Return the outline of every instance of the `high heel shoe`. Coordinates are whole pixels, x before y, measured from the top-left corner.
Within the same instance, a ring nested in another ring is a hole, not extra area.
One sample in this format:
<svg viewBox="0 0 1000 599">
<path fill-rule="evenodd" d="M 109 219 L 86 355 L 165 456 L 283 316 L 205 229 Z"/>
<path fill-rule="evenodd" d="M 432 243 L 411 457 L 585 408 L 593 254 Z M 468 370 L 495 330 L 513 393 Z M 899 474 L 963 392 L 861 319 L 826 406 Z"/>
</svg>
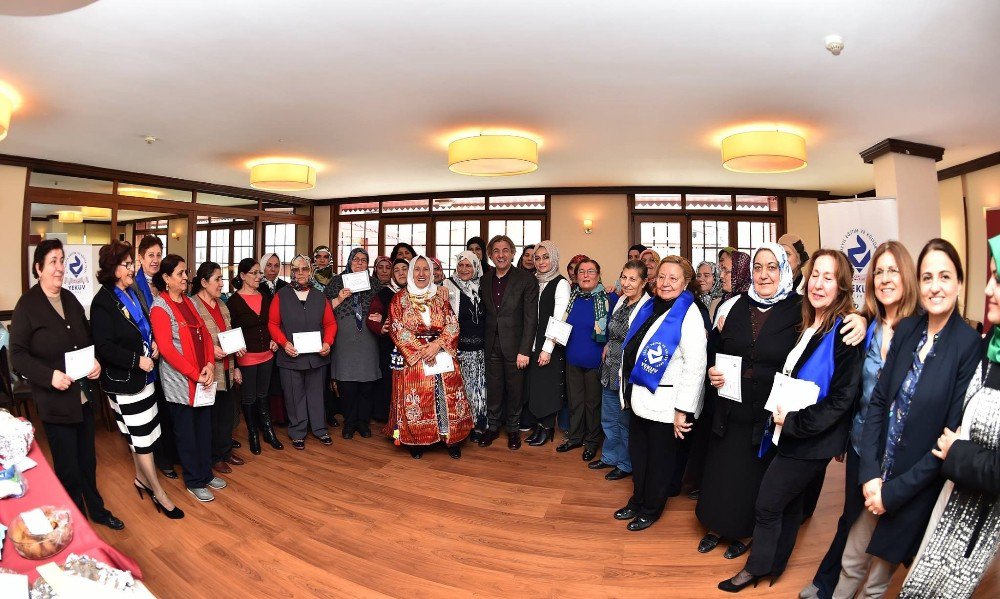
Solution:
<svg viewBox="0 0 1000 599">
<path fill-rule="evenodd" d="M 770 578 L 769 587 L 773 587 L 778 577 L 772 575 L 766 576 L 758 576 L 750 575 L 746 570 L 742 570 L 737 575 L 729 579 L 724 580 L 718 584 L 718 589 L 726 592 L 735 593 L 739 592 L 751 584 L 756 588 L 762 578 Z M 737 578 L 744 574 L 749 578 L 739 583 L 732 582 Z"/>
<path fill-rule="evenodd" d="M 529 446 L 542 446 L 554 439 L 554 428 L 548 428 L 540 427 L 538 436 L 528 442 Z"/>
<path fill-rule="evenodd" d="M 150 496 L 158 513 L 162 512 L 167 517 L 170 519 L 180 519 L 184 518 L 184 512 L 176 506 L 171 510 L 166 510 L 158 500 L 154 494 L 150 491 Z"/>
<path fill-rule="evenodd" d="M 144 499 L 143 491 L 149 492 L 150 497 L 153 497 L 153 491 L 150 489 L 136 478 L 134 480 L 134 485 L 141 500 Z"/>
</svg>

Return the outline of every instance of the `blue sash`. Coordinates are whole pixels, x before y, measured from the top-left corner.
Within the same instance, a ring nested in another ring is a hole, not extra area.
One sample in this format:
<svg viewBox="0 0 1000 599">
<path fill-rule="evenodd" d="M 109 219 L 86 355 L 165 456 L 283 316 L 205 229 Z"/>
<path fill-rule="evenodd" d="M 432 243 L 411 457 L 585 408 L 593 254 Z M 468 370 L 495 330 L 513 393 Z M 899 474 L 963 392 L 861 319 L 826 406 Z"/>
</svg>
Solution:
<svg viewBox="0 0 1000 599">
<path fill-rule="evenodd" d="M 124 291 L 116 285 L 113 288 L 115 294 L 121 303 L 123 304 L 142 335 L 146 358 L 152 356 L 152 336 L 151 327 L 149 321 L 146 317 L 137 298 L 131 289 Z M 147 383 L 156 380 L 156 369 L 147 374 Z"/>
<path fill-rule="evenodd" d="M 835 369 L 835 362 L 834 358 L 837 335 L 842 322 L 842 318 L 837 318 L 831 328 L 823 337 L 819 344 L 803 365 L 795 378 L 801 380 L 814 382 L 819 388 L 817 404 L 821 402 L 829 392 L 830 383 Z M 768 418 L 758 457 L 763 457 L 772 445 L 772 435 L 774 426 L 773 415 Z"/>
<path fill-rule="evenodd" d="M 865 353 L 869 350 L 878 322 L 878 317 L 877 314 L 874 320 L 870 323 L 866 332 L 865 341 Z"/>
<path fill-rule="evenodd" d="M 670 361 L 681 339 L 682 323 L 689 308 L 695 300 L 694 295 L 688 291 L 684 291 L 677 298 L 661 324 L 651 337 L 648 343 L 642 347 L 637 356 L 636 362 L 629 376 L 629 382 L 643 386 L 651 392 L 655 392 Z M 625 345 L 647 319 L 652 310 L 653 300 L 642 307 L 627 335 Z M 643 311 L 648 307 L 649 311 Z"/>
<path fill-rule="evenodd" d="M 146 301 L 146 306 L 151 307 L 153 302 L 153 295 L 141 266 L 136 272 L 134 277 L 136 284 Z"/>
</svg>

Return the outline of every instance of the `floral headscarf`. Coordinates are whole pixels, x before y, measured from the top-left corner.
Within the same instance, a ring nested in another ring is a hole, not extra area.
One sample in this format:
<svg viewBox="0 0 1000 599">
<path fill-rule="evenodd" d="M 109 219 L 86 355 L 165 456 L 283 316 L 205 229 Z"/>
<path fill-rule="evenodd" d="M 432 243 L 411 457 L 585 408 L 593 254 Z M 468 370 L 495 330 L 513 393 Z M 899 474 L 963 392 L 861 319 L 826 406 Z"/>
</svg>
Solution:
<svg viewBox="0 0 1000 599">
<path fill-rule="evenodd" d="M 780 278 L 777 291 L 774 295 L 768 298 L 761 298 L 752 284 L 749 288 L 748 294 L 751 301 L 757 304 L 765 306 L 770 306 L 781 301 L 790 295 L 794 290 L 793 282 L 794 276 L 786 253 L 782 247 L 775 243 L 768 242 L 763 244 L 753 252 L 754 259 L 760 251 L 765 250 L 772 252 L 777 260 L 779 267 Z"/>
<path fill-rule="evenodd" d="M 437 286 L 433 281 L 433 266 L 432 262 L 428 257 L 421 255 L 416 255 L 409 263 L 409 267 L 407 277 L 407 293 L 412 304 L 416 307 L 419 312 L 424 313 L 429 309 L 429 302 L 436 296 Z M 424 260 L 431 272 L 427 287 L 422 288 L 417 287 L 414 277 L 415 266 L 420 259 Z"/>
<path fill-rule="evenodd" d="M 467 281 L 463 281 L 458 278 L 457 271 L 449 278 L 445 281 L 450 282 L 459 292 L 469 298 L 473 305 L 473 314 L 478 314 L 480 299 L 480 279 L 483 273 L 481 263 L 472 250 L 464 250 L 456 256 L 456 266 L 463 260 L 469 262 L 473 269 L 473 275 L 471 279 Z M 458 314 L 460 298 L 455 294 L 449 294 L 449 298 L 454 312 Z"/>
<path fill-rule="evenodd" d="M 746 292 L 750 286 L 752 281 L 751 274 L 751 260 L 749 255 L 744 252 L 738 251 L 734 251 L 730 253 L 732 260 L 732 270 L 731 274 L 732 290 L 722 295 L 722 302 Z"/>
<path fill-rule="evenodd" d="M 711 289 L 706 293 L 699 295 L 699 299 L 706 307 L 710 307 L 711 303 L 714 299 L 722 297 L 723 293 L 722 288 L 722 282 L 719 264 L 707 261 L 700 262 L 695 271 L 697 274 L 703 266 L 708 265 L 712 268 L 713 283 Z"/>
</svg>

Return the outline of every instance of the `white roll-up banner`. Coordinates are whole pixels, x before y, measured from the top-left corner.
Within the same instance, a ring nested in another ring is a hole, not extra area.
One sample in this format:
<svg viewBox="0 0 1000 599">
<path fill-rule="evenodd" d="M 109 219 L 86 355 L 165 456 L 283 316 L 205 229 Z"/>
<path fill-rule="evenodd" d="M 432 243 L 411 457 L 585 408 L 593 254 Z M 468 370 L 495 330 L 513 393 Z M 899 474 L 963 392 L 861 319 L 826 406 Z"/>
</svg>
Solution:
<svg viewBox="0 0 1000 599">
<path fill-rule="evenodd" d="M 866 280 L 868 269 L 874 266 L 871 261 L 876 248 L 885 241 L 898 239 L 898 218 L 895 198 L 861 198 L 818 202 L 821 247 L 840 250 L 847 258 L 852 267 L 854 305 L 859 308 L 863 306 Z"/>
</svg>

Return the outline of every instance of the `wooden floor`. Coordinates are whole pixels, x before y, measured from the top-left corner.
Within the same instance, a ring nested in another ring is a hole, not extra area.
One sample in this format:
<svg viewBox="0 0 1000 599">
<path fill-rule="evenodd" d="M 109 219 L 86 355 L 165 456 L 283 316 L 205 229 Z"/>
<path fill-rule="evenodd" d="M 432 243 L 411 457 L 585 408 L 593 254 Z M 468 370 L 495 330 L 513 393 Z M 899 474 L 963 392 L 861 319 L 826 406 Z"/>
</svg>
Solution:
<svg viewBox="0 0 1000 599">
<path fill-rule="evenodd" d="M 451 460 L 443 449 L 429 450 L 419 462 L 381 437 L 345 441 L 335 434 L 332 448 L 310 438 L 305 451 L 275 451 L 266 446 L 263 455 L 253 457 L 245 447 L 237 452 L 249 462 L 226 477 L 230 485 L 209 504 L 197 503 L 179 481 L 166 481 L 168 491 L 188 517 L 174 522 L 156 513 L 148 499 L 140 502 L 131 483 L 134 473 L 127 446 L 118 433 L 108 433 L 99 420 L 97 441 L 100 489 L 109 508 L 128 525 L 119 533 L 97 525 L 101 537 L 139 562 L 149 589 L 162 598 L 351 597 L 718 597 L 717 582 L 739 571 L 746 559 L 724 560 L 722 546 L 706 556 L 694 550 L 703 532 L 694 515 L 695 503 L 683 496 L 671 499 L 661 520 L 645 532 L 628 532 L 611 514 L 626 503 L 631 487 L 630 479 L 610 483 L 582 463 L 579 450 L 557 455 L 554 444 L 511 452 L 502 440 L 487 450 L 467 445 L 461 460 Z M 743 596 L 794 597 L 809 582 L 830 541 L 842 503 L 843 466 L 832 463 L 816 515 L 804 525 L 787 571 L 772 588 L 747 589 Z M 976 597 L 997 596 L 998 575 L 996 564 Z M 900 571 L 893 582 L 893 596 L 906 572 Z"/>
</svg>

